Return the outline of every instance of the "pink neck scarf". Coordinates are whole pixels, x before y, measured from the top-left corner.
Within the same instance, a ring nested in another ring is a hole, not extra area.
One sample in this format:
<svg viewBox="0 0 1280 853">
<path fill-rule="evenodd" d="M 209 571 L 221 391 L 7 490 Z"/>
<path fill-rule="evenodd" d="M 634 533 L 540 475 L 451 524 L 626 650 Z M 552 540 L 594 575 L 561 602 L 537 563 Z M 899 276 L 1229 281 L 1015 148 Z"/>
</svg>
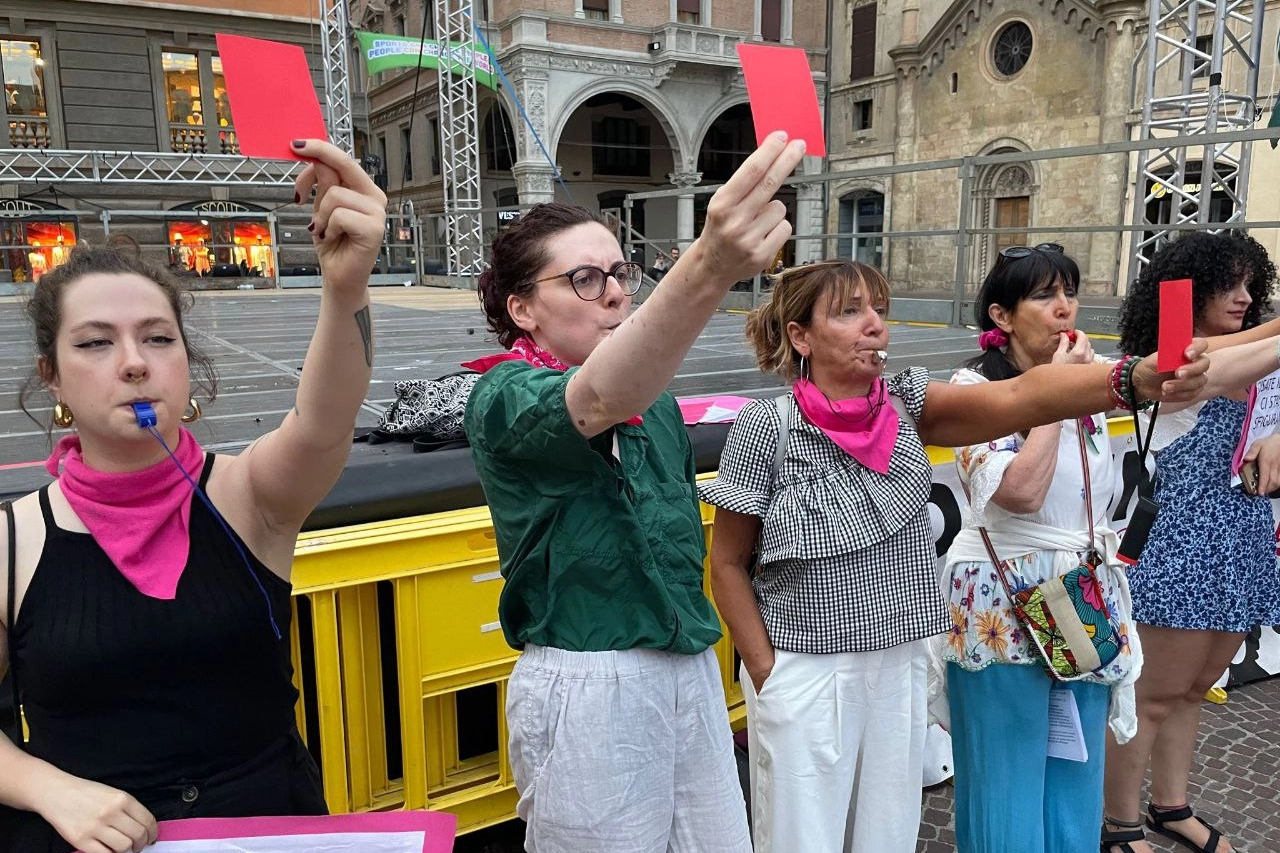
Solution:
<svg viewBox="0 0 1280 853">
<path fill-rule="evenodd" d="M 540 347 L 527 335 L 523 335 L 514 341 L 509 352 L 495 354 L 461 363 L 462 367 L 484 373 L 498 364 L 507 361 L 522 360 L 534 366 L 565 372 L 569 367 L 548 351 Z M 625 422 L 631 425 L 641 425 L 644 419 L 638 415 Z"/>
<path fill-rule="evenodd" d="M 793 392 L 801 411 L 809 422 L 818 428 L 842 449 L 864 466 L 881 474 L 887 474 L 891 455 L 899 432 L 900 420 L 897 411 L 888 399 L 888 391 L 883 379 L 877 377 L 866 396 L 832 402 L 819 388 L 806 378 L 802 378 L 793 385 Z"/>
<path fill-rule="evenodd" d="M 193 489 L 168 456 L 145 470 L 122 473 L 104 473 L 88 467 L 83 459 L 78 435 L 61 438 L 45 465 L 50 474 L 59 479 L 61 490 L 73 510 L 124 577 L 143 595 L 161 600 L 173 600 L 190 552 L 189 523 Z M 193 479 L 198 481 L 205 454 L 196 439 L 183 428 L 174 454 Z"/>
</svg>

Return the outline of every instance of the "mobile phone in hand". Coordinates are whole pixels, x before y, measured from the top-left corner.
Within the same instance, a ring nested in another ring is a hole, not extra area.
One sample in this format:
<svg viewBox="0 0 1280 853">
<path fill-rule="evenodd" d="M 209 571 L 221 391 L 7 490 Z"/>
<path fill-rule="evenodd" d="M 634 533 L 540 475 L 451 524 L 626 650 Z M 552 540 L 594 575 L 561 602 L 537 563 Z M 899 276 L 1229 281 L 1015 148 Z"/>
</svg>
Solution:
<svg viewBox="0 0 1280 853">
<path fill-rule="evenodd" d="M 1255 461 L 1244 461 L 1239 472 L 1241 479 L 1241 487 L 1245 493 L 1251 496 L 1256 496 L 1258 486 L 1259 476 L 1258 467 Z"/>
<path fill-rule="evenodd" d="M 1257 496 L 1259 493 L 1258 489 L 1259 485 L 1259 471 L 1256 461 L 1246 461 L 1242 463 L 1240 471 L 1241 483 L 1241 487 L 1244 492 L 1251 496 Z M 1280 490 L 1269 493 L 1268 497 L 1276 498 L 1280 498 Z"/>
</svg>

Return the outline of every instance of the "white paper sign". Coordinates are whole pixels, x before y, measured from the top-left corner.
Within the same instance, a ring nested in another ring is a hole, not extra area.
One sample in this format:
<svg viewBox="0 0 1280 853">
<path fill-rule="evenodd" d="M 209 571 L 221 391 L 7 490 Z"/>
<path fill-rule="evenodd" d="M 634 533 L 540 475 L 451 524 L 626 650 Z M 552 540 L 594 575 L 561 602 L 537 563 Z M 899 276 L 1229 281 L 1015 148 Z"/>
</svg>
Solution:
<svg viewBox="0 0 1280 853">
<path fill-rule="evenodd" d="M 350 853 L 355 850 L 364 853 L 422 853 L 424 842 L 424 832 L 335 833 L 300 835 L 256 836 L 214 839 L 169 841 L 159 841 L 147 849 L 149 853 Z"/>
<path fill-rule="evenodd" d="M 1088 762 L 1088 750 L 1085 742 L 1077 704 L 1073 693 L 1069 689 L 1055 688 L 1050 690 L 1048 711 L 1049 717 L 1048 752 L 1049 757 L 1079 762 Z"/>
<path fill-rule="evenodd" d="M 1244 427 L 1233 461 L 1231 485 L 1236 486 L 1242 482 L 1239 473 L 1242 460 L 1250 447 L 1257 441 L 1280 432 L 1280 369 L 1261 379 L 1251 388 Z"/>
</svg>

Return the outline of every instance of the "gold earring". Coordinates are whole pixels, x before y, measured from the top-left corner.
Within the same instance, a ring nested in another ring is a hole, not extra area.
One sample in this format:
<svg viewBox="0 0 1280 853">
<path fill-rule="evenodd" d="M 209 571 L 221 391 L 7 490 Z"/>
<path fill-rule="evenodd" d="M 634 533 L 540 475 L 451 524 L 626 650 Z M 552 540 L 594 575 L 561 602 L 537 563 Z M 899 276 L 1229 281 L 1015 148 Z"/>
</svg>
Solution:
<svg viewBox="0 0 1280 853">
<path fill-rule="evenodd" d="M 202 411 L 199 401 L 194 397 L 189 398 L 188 410 L 183 413 L 180 418 L 181 422 L 187 424 L 191 424 L 197 422 L 202 416 Z"/>
<path fill-rule="evenodd" d="M 74 416 L 71 408 L 61 401 L 57 401 L 53 409 L 53 422 L 55 426 L 64 429 L 70 428 L 74 422 Z"/>
</svg>

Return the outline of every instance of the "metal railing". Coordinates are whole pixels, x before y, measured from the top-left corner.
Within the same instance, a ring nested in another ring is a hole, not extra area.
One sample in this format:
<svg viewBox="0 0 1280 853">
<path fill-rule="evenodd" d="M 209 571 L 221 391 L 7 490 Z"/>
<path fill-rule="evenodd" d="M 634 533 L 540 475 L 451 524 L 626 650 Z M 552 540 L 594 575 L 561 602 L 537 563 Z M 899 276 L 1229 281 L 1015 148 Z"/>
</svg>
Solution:
<svg viewBox="0 0 1280 853">
<path fill-rule="evenodd" d="M 886 228 L 857 232 L 798 233 L 792 238 L 799 257 L 835 257 L 840 241 L 882 241 L 885 271 L 895 286 L 895 295 L 910 296 L 912 291 L 951 294 L 950 322 L 961 326 L 966 298 L 974 294 L 1002 242 L 1041 242 L 1037 237 L 1051 236 L 1080 262 L 1084 281 L 1111 296 L 1122 294 L 1121 283 L 1132 279 L 1134 272 L 1122 268 L 1134 235 L 1153 230 L 1148 226 L 1130 224 L 1133 199 L 1121 193 L 1113 210 L 1105 211 L 1108 221 L 1089 224 L 1062 221 L 1054 223 L 1033 215 L 1025 226 L 996 227 L 988 217 L 1000 192 L 989 184 L 1002 165 L 1021 164 L 1030 172 L 1051 171 L 1061 182 L 1033 181 L 1035 199 L 1052 198 L 1054 185 L 1078 190 L 1081 178 L 1061 162 L 1125 154 L 1129 161 L 1125 174 L 1116 176 L 1123 186 L 1131 185 L 1134 153 L 1172 145 L 1192 147 L 1280 139 L 1280 127 L 1156 139 L 1136 140 L 1036 151 L 1012 152 L 794 176 L 784 182 L 789 185 L 822 184 L 829 196 L 835 191 L 859 192 L 873 188 L 885 196 L 887 221 L 907 218 L 893 212 L 893 204 L 928 196 L 930 213 L 948 208 L 954 213 L 934 217 L 938 227 Z M 630 232 L 630 217 L 636 203 L 648 199 L 710 196 L 719 185 L 631 193 L 622 202 L 626 234 Z M 1280 219 L 1222 222 L 1161 224 L 1158 229 L 1167 235 L 1184 230 L 1216 230 L 1224 228 L 1280 229 Z M 762 292 L 761 278 L 757 275 L 749 307 L 758 304 Z"/>
</svg>

